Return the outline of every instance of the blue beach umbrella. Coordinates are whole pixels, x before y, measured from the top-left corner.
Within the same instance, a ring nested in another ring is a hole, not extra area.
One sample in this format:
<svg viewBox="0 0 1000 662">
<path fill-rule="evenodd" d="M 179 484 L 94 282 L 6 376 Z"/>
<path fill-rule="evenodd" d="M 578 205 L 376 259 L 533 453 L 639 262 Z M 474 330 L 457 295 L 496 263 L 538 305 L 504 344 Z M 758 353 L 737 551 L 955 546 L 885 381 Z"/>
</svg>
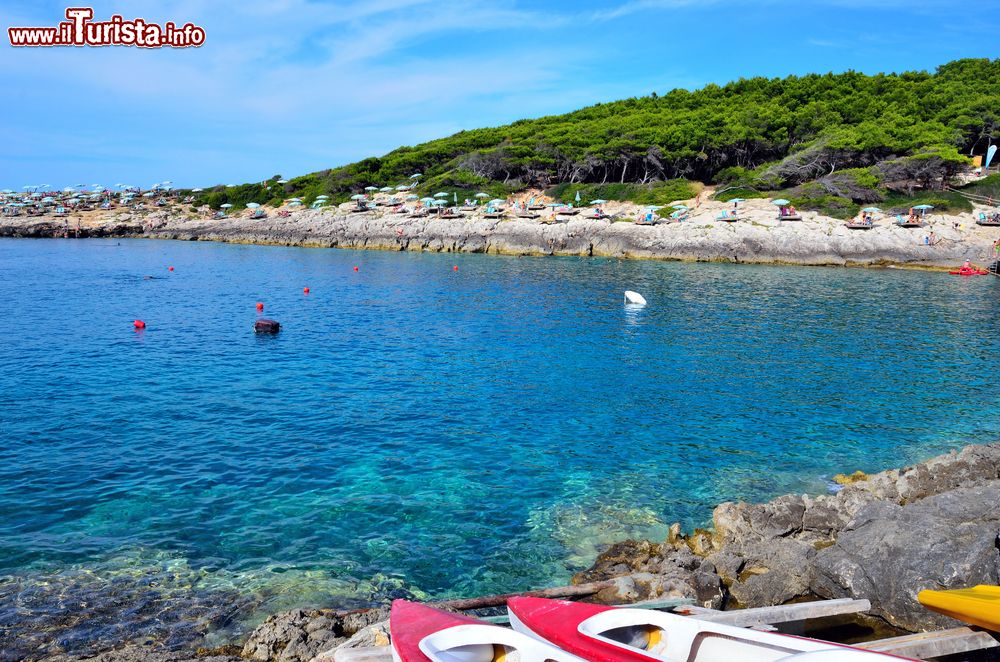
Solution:
<svg viewBox="0 0 1000 662">
<path fill-rule="evenodd" d="M 350 197 L 351 200 L 363 200 L 367 199 L 367 196 L 363 194 L 355 194 Z"/>
<path fill-rule="evenodd" d="M 926 204 L 922 204 L 914 207 L 914 209 L 924 211 L 932 209 L 934 209 L 933 205 Z"/>
<path fill-rule="evenodd" d="M 775 199 L 771 201 L 772 204 L 780 206 L 785 206 L 790 204 L 790 201 L 786 199 L 780 198 L 779 199 Z"/>
<path fill-rule="evenodd" d="M 488 202 L 489 205 L 501 205 L 506 203 L 506 200 L 502 199 L 493 199 Z"/>
<path fill-rule="evenodd" d="M 378 190 L 381 192 L 390 192 L 394 189 L 391 187 L 383 187 Z"/>
<path fill-rule="evenodd" d="M 258 203 L 252 202 L 246 204 L 245 207 L 251 209 L 255 209 L 260 207 L 261 205 Z"/>
<path fill-rule="evenodd" d="M 738 203 L 745 202 L 745 199 L 741 198 L 734 198 L 727 201 L 737 205 Z"/>
<path fill-rule="evenodd" d="M 288 203 L 288 206 L 301 206 L 303 203 L 301 201 L 295 200 Z"/>
<path fill-rule="evenodd" d="M 432 203 L 436 200 L 435 199 L 430 197 L 424 197 L 419 199 L 421 200 L 419 201 L 426 203 Z"/>
<path fill-rule="evenodd" d="M 368 186 L 364 188 L 365 191 L 374 192 L 379 190 L 378 187 L 372 186 Z"/>
<path fill-rule="evenodd" d="M 443 199 L 437 199 L 432 202 L 432 204 L 440 206 L 448 204 L 447 203 L 447 201 Z"/>
<path fill-rule="evenodd" d="M 877 207 L 866 207 L 861 210 L 862 212 L 869 213 L 876 213 L 881 212 L 881 209 Z"/>
<path fill-rule="evenodd" d="M 412 201 L 420 199 L 418 198 L 420 197 L 415 194 L 410 194 L 404 199 Z"/>
<path fill-rule="evenodd" d="M 398 191 L 409 190 L 410 187 L 404 184 L 400 184 L 395 187 L 395 190 Z"/>
<path fill-rule="evenodd" d="M 410 179 L 418 179 L 423 176 L 422 175 L 421 173 L 415 173 L 411 175 L 410 174 Z"/>
<path fill-rule="evenodd" d="M 220 205 L 220 208 L 227 209 L 232 207 L 233 205 L 229 203 L 225 203 Z"/>
<path fill-rule="evenodd" d="M 444 198 L 448 196 L 447 192 L 439 192 L 435 194 L 434 195 L 435 198 Z"/>
<path fill-rule="evenodd" d="M 592 205 L 606 204 L 608 200 L 600 199 L 596 199 L 591 201 L 589 204 Z"/>
<path fill-rule="evenodd" d="M 580 192 L 581 191 L 577 190 L 575 196 L 575 202 L 579 203 L 581 200 Z"/>
</svg>

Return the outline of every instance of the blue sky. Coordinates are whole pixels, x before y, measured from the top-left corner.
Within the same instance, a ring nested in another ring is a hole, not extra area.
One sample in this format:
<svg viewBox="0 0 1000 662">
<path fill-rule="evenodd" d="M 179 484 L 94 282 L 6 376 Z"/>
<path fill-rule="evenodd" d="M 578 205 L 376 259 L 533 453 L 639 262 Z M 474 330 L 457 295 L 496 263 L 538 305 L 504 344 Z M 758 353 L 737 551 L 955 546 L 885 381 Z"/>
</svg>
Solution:
<svg viewBox="0 0 1000 662">
<path fill-rule="evenodd" d="M 333 2 L 314 0 L 123 0 L 93 4 L 97 21 L 117 13 L 158 23 L 191 21 L 206 28 L 207 44 L 197 49 L 76 48 L 14 49 L 6 41 L 8 25 L 56 25 L 67 4 L 4 0 L 0 17 L 4 29 L 0 55 L 2 90 L 0 187 L 18 188 L 31 184 L 128 183 L 145 187 L 165 179 L 188 186 L 255 181 L 277 174 L 292 176 L 338 165 L 461 130 L 568 111 L 598 102 L 757 75 L 774 76 L 853 69 L 869 72 L 927 69 L 961 57 L 997 57 L 1000 0 L 641 0 L 522 2 L 511 0 L 389 0 Z"/>
</svg>

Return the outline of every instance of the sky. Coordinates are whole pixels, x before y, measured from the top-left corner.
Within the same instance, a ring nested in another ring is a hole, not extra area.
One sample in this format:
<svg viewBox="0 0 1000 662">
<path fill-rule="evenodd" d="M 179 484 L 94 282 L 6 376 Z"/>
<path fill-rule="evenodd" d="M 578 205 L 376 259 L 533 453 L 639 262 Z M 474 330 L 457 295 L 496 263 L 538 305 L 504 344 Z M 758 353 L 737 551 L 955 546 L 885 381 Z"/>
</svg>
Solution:
<svg viewBox="0 0 1000 662">
<path fill-rule="evenodd" d="M 119 0 L 92 4 L 96 21 L 115 14 L 160 23 L 195 23 L 207 31 L 204 46 L 188 49 L 113 47 L 12 48 L 7 39 L 8 26 L 53 26 L 64 19 L 65 4 L 39 0 L 0 0 L 0 108 L 0 188 L 125 183 L 146 188 L 165 179 L 184 187 L 259 181 L 277 174 L 290 177 L 340 165 L 463 130 L 574 110 L 595 103 L 754 76 L 781 76 L 852 69 L 869 73 L 933 69 L 939 64 L 965 57 L 999 57 L 1000 0 L 557 0 L 531 3 L 512 0 L 340 0 Z"/>
</svg>

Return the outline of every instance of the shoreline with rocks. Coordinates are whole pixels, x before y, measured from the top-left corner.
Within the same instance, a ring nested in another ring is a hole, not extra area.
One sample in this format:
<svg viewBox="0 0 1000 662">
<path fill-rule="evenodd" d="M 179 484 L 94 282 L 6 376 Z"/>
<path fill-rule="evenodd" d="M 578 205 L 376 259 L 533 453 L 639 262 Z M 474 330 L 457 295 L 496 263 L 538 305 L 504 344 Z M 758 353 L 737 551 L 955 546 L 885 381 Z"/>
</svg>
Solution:
<svg viewBox="0 0 1000 662">
<path fill-rule="evenodd" d="M 486 218 L 479 210 L 456 218 L 414 217 L 383 207 L 359 213 L 346 204 L 338 208 L 289 211 L 285 217 L 273 212 L 261 220 L 243 216 L 212 219 L 205 209 L 196 214 L 172 208 L 138 212 L 117 210 L 78 212 L 69 217 L 41 216 L 0 217 L 0 237 L 86 237 L 192 240 L 268 245 L 402 251 L 453 252 L 526 255 L 597 256 L 623 258 L 823 266 L 859 266 L 939 269 L 957 266 L 968 260 L 985 267 L 998 258 L 993 245 L 1000 232 L 975 224 L 975 212 L 954 216 L 930 215 L 924 228 L 903 228 L 886 218 L 866 230 L 849 229 L 843 221 L 806 211 L 801 221 L 778 221 L 773 205 L 759 199 L 743 202 L 738 223 L 721 221 L 716 216 L 729 207 L 726 203 L 706 202 L 682 222 L 659 222 L 654 225 L 641 225 L 631 221 L 633 209 L 623 206 L 612 220 L 556 215 L 531 219 L 514 217 L 507 219 Z"/>
<path fill-rule="evenodd" d="M 591 567 L 573 577 L 574 585 L 603 581 L 608 586 L 586 599 L 615 605 L 655 599 L 686 598 L 701 606 L 717 609 L 772 606 L 814 599 L 855 598 L 871 601 L 870 615 L 898 631 L 912 632 L 957 626 L 955 621 L 924 609 L 915 599 L 917 591 L 1000 583 L 1000 442 L 966 447 L 911 466 L 867 475 L 858 472 L 837 478 L 843 486 L 837 493 L 820 495 L 784 495 L 762 504 L 724 502 L 714 509 L 712 527 L 685 534 L 676 523 L 665 541 L 627 540 L 613 544 L 600 554 Z M 336 649 L 389 645 L 387 606 L 346 612 L 330 609 L 290 610 L 273 615 L 255 629 L 245 641 L 197 651 L 167 651 L 150 644 L 127 644 L 122 648 L 86 658 L 61 655 L 44 658 L 53 662 L 86 659 L 96 662 L 183 662 L 206 659 L 215 662 L 332 662 Z"/>
</svg>

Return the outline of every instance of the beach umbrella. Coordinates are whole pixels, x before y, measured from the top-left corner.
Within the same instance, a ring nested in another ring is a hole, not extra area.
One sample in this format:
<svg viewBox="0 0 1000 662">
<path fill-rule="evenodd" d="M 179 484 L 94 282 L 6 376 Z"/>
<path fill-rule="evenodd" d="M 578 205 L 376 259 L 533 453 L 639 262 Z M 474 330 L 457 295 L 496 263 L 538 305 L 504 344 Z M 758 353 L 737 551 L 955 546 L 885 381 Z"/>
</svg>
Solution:
<svg viewBox="0 0 1000 662">
<path fill-rule="evenodd" d="M 927 210 L 934 209 L 933 205 L 926 204 L 922 204 L 914 207 L 914 209 L 925 211 Z"/>
<path fill-rule="evenodd" d="M 260 207 L 261 206 L 259 203 L 251 202 L 245 205 L 246 208 L 251 209 L 255 209 Z"/>
<path fill-rule="evenodd" d="M 41 202 L 46 204 L 50 204 L 54 202 L 54 198 L 53 198 L 49 196 L 45 196 L 47 197 L 42 198 Z"/>
<path fill-rule="evenodd" d="M 227 209 L 232 207 L 233 205 L 229 203 L 225 203 L 220 205 L 220 208 Z"/>
<path fill-rule="evenodd" d="M 363 194 L 354 194 L 356 195 L 352 195 L 350 199 L 353 200 L 364 200 L 368 197 L 367 196 Z"/>
<path fill-rule="evenodd" d="M 315 200 L 325 200 L 329 198 L 329 196 L 325 194 L 323 194 L 316 196 Z"/>
<path fill-rule="evenodd" d="M 786 199 L 778 198 L 780 199 L 775 199 L 771 201 L 772 204 L 780 206 L 785 206 L 790 204 L 790 201 Z"/>
<path fill-rule="evenodd" d="M 444 198 L 448 196 L 447 192 L 439 192 L 435 194 L 434 195 L 435 198 Z"/>
<path fill-rule="evenodd" d="M 596 199 L 591 201 L 589 204 L 592 205 L 606 204 L 608 200 L 600 199 Z"/>
<path fill-rule="evenodd" d="M 423 176 L 422 175 L 421 173 L 415 173 L 410 176 L 410 179 L 418 179 Z"/>
<path fill-rule="evenodd" d="M 378 190 L 381 192 L 392 192 L 393 188 L 391 187 L 383 187 Z"/>
<path fill-rule="evenodd" d="M 727 201 L 732 203 L 737 204 L 741 202 L 745 202 L 745 199 L 741 198 L 734 198 Z"/>
<path fill-rule="evenodd" d="M 489 198 L 489 195 L 485 193 L 481 192 L 477 193 L 476 193 L 474 197 L 477 198 L 482 199 Z"/>
<path fill-rule="evenodd" d="M 862 212 L 869 213 L 874 213 L 881 212 L 881 209 L 877 207 L 866 207 L 861 210 Z"/>
<path fill-rule="evenodd" d="M 420 197 L 415 194 L 410 194 L 406 196 L 406 200 L 418 200 L 419 198 Z"/>
<path fill-rule="evenodd" d="M 409 190 L 410 187 L 406 185 L 402 184 L 395 186 L 395 190 L 399 191 L 408 190 Z"/>
<path fill-rule="evenodd" d="M 369 191 L 370 192 L 379 190 L 378 187 L 373 186 L 369 186 L 364 188 L 365 191 Z"/>
<path fill-rule="evenodd" d="M 581 191 L 577 190 L 575 196 L 575 202 L 579 203 L 581 200 L 580 192 Z"/>
<path fill-rule="evenodd" d="M 501 199 L 493 199 L 488 202 L 489 205 L 496 205 L 505 204 L 507 200 Z"/>
<path fill-rule="evenodd" d="M 545 206 L 547 207 L 554 208 L 562 206 L 562 204 L 560 203 L 555 202 L 551 203 L 547 203 Z"/>
<path fill-rule="evenodd" d="M 672 208 L 679 211 L 684 211 L 689 209 L 686 205 L 682 204 L 675 204 L 670 206 Z"/>
<path fill-rule="evenodd" d="M 293 197 L 288 199 L 287 202 L 291 203 L 292 202 L 301 202 L 301 199 L 297 197 Z"/>
<path fill-rule="evenodd" d="M 437 199 L 433 200 L 432 204 L 440 206 L 442 205 L 446 205 L 447 201 L 443 199 Z"/>
<path fill-rule="evenodd" d="M 434 202 L 435 199 L 430 197 L 425 197 L 420 199 L 421 202 L 428 203 Z"/>
<path fill-rule="evenodd" d="M 191 191 L 197 193 L 197 192 L 201 192 L 204 190 L 201 188 L 195 188 Z"/>
<path fill-rule="evenodd" d="M 288 183 L 287 180 L 284 179 L 280 179 L 275 183 L 280 184 L 284 184 Z"/>
<path fill-rule="evenodd" d="M 654 205 L 647 205 L 644 209 L 651 211 L 657 211 L 664 208 L 662 207 L 664 206 Z"/>
<path fill-rule="evenodd" d="M 295 200 L 297 201 L 292 201 L 288 203 L 288 206 L 301 206 L 303 202 Z"/>
</svg>

